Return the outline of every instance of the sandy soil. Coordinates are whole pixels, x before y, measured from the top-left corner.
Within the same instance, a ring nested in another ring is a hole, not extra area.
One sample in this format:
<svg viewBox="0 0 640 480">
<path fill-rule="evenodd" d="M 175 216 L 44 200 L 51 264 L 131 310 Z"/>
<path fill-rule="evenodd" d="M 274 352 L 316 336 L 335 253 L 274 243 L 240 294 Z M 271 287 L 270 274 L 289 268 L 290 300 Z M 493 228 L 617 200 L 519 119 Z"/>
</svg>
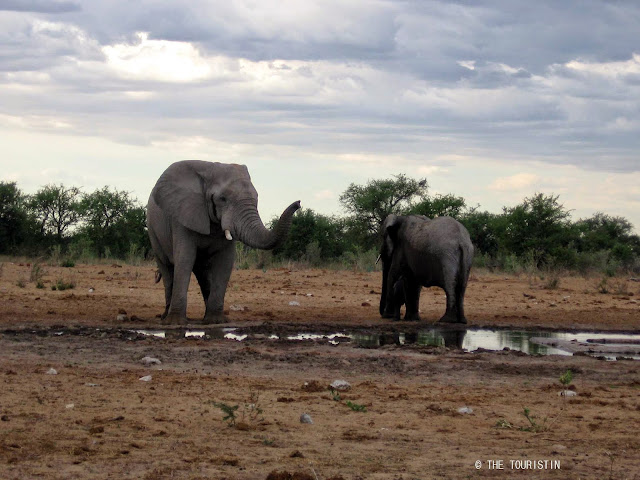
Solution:
<svg viewBox="0 0 640 480">
<path fill-rule="evenodd" d="M 242 342 L 220 338 L 181 338 L 168 330 L 167 339 L 134 334 L 134 329 L 159 328 L 164 295 L 151 266 L 83 265 L 67 268 L 42 265 L 40 278 L 32 278 L 33 264 L 4 261 L 0 267 L 0 479 L 171 479 L 406 479 L 523 478 L 640 479 L 640 361 L 609 362 L 585 356 L 529 356 L 512 351 L 467 353 L 456 348 L 393 344 L 378 348 L 361 348 L 351 342 L 272 340 L 270 333 L 358 331 L 369 332 L 412 332 L 434 322 L 444 312 L 444 294 L 438 289 L 424 289 L 421 299 L 422 323 L 392 322 L 378 317 L 380 274 L 310 270 L 235 271 L 227 295 L 229 325 L 255 334 Z M 466 303 L 470 326 L 625 331 L 640 330 L 640 283 L 626 279 L 562 277 L 555 289 L 548 289 L 551 280 L 472 272 Z M 204 312 L 198 286 L 192 282 L 189 316 L 198 319 Z M 571 388 L 578 396 L 562 397 L 559 377 L 569 368 L 575 373 Z M 338 378 L 350 382 L 351 389 L 334 398 L 327 385 Z M 235 426 L 224 420 L 221 405 L 237 406 Z M 74 289 L 61 291 L 50 288 L 56 283 L 74 283 Z M 161 365 L 143 365 L 141 358 L 148 356 L 161 360 Z M 312 425 L 299 421 L 305 412 L 313 419 Z M 458 413 L 461 407 L 469 407 L 473 413 Z"/>
</svg>

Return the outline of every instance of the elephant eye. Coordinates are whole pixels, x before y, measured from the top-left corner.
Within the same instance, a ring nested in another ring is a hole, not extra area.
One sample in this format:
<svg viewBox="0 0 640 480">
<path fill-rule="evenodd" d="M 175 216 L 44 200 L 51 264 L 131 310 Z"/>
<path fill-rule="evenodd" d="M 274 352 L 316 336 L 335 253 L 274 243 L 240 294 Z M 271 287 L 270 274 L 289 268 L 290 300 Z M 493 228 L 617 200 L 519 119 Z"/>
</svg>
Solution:
<svg viewBox="0 0 640 480">
<path fill-rule="evenodd" d="M 224 203 L 228 200 L 227 199 L 225 196 L 221 196 L 219 200 Z"/>
</svg>

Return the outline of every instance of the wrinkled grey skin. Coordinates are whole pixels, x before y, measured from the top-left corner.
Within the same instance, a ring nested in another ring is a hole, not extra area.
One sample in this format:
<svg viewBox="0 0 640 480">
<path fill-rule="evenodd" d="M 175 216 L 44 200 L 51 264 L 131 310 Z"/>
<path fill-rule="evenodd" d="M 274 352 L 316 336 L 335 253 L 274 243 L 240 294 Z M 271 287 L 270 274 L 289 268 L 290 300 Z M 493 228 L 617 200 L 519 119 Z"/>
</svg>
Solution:
<svg viewBox="0 0 640 480">
<path fill-rule="evenodd" d="M 405 320 L 420 320 L 419 311 L 420 292 L 422 287 L 438 286 L 444 289 L 447 297 L 446 312 L 439 321 L 449 323 L 467 323 L 464 311 L 464 297 L 472 261 L 474 249 L 467 231 L 464 226 L 451 217 L 439 217 L 432 220 L 423 216 L 405 216 L 389 215 L 382 224 L 383 242 L 380 255 L 383 262 L 383 277 L 380 310 L 381 317 L 400 319 L 400 307 L 397 303 L 398 294 L 397 283 L 401 279 L 406 305 Z"/>
<path fill-rule="evenodd" d="M 168 167 L 158 180 L 150 195 L 147 208 L 147 223 L 150 239 L 160 273 L 156 275 L 156 281 L 163 280 L 165 291 L 165 310 L 162 316 L 166 323 L 177 324 L 187 324 L 187 294 L 191 272 L 196 275 L 206 306 L 204 323 L 219 323 L 225 320 L 223 313 L 224 298 L 235 258 L 235 239 L 255 248 L 272 249 L 285 240 L 294 214 L 300 207 L 300 201 L 292 203 L 283 213 L 273 230 L 266 229 L 258 213 L 257 207 L 258 195 L 252 183 L 246 166 L 190 160 L 177 162 Z"/>
</svg>

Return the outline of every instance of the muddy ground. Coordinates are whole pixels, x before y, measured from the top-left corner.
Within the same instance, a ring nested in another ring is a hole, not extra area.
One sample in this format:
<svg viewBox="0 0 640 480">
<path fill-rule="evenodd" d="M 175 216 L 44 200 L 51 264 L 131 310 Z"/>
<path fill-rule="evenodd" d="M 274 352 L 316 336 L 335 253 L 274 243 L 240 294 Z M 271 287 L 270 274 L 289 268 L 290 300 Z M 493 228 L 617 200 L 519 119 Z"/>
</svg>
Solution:
<svg viewBox="0 0 640 480">
<path fill-rule="evenodd" d="M 453 347 L 392 344 L 368 349 L 348 341 L 286 340 L 286 334 L 352 332 L 378 333 L 419 331 L 444 313 L 444 295 L 440 289 L 424 289 L 421 299 L 422 324 L 382 320 L 378 313 L 380 273 L 285 269 L 234 271 L 227 296 L 229 324 L 253 335 L 241 342 L 223 338 L 183 338 L 171 328 L 164 339 L 136 334 L 135 329 L 162 329 L 159 317 L 164 302 L 161 284 L 154 284 L 154 267 L 111 264 L 58 267 L 5 260 L 0 267 L 0 479 L 348 479 L 463 479 L 467 478 L 640 479 L 640 361 L 611 362 L 586 356 L 530 356 L 511 351 L 469 353 Z M 640 325 L 640 283 L 625 278 L 577 277 L 544 278 L 472 272 L 466 303 L 470 326 L 638 332 Z M 199 318 L 205 310 L 195 281 L 190 291 L 189 317 Z M 561 396 L 560 376 L 569 369 L 575 374 L 570 386 L 577 396 Z M 327 386 L 336 379 L 349 381 L 351 390 L 332 394 Z M 143 365 L 142 357 L 159 358 L 160 365 Z M 224 421 L 224 406 L 238 408 Z M 314 423 L 300 423 L 301 414 L 308 414 Z M 51 287 L 72 283 L 73 289 L 55 290 Z M 465 406 L 473 412 L 458 413 Z"/>
</svg>

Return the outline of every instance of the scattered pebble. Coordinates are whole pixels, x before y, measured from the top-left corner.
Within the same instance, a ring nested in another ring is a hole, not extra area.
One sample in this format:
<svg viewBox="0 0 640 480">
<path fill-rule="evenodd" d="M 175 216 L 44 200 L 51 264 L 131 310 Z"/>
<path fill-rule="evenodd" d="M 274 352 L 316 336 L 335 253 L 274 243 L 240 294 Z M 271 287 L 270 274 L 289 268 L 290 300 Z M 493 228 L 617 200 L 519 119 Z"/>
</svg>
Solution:
<svg viewBox="0 0 640 480">
<path fill-rule="evenodd" d="M 147 356 L 145 356 L 139 361 L 143 364 L 148 366 L 153 365 L 159 365 L 163 363 L 158 359 L 153 357 Z"/>
<path fill-rule="evenodd" d="M 152 380 L 152 376 L 150 375 L 146 375 L 148 376 L 144 376 L 138 379 L 141 381 L 148 382 L 150 382 Z"/>
<path fill-rule="evenodd" d="M 570 397 L 574 397 L 578 395 L 575 391 L 569 390 L 564 390 L 560 392 L 559 391 L 559 396 Z"/>
<path fill-rule="evenodd" d="M 128 316 L 125 314 L 118 314 L 116 318 L 116 321 L 120 322 L 124 322 L 128 321 Z"/>
<path fill-rule="evenodd" d="M 473 409 L 469 407 L 465 406 L 460 408 L 456 411 L 461 414 L 471 414 L 473 413 Z"/>
<path fill-rule="evenodd" d="M 50 368 L 46 373 L 46 374 L 51 375 L 56 375 L 58 374 L 57 370 L 53 369 L 55 368 Z"/>
<path fill-rule="evenodd" d="M 335 380 L 330 384 L 330 388 L 340 391 L 347 391 L 351 389 L 351 386 L 347 381 L 343 380 Z"/>
<path fill-rule="evenodd" d="M 231 311 L 247 311 L 250 309 L 246 306 L 242 305 L 232 305 L 229 307 Z"/>
<path fill-rule="evenodd" d="M 88 292 L 90 293 L 94 293 L 95 289 L 92 287 L 90 288 L 89 288 Z"/>
<path fill-rule="evenodd" d="M 551 452 L 555 454 L 557 454 L 565 452 L 567 449 L 567 447 L 563 445 L 559 444 L 558 444 L 551 446 Z"/>
<path fill-rule="evenodd" d="M 94 383 L 85 383 L 85 386 L 90 387 L 98 387 L 101 385 Z"/>
<path fill-rule="evenodd" d="M 75 404 L 71 403 L 73 404 L 68 404 L 64 407 L 67 409 L 73 409 L 75 406 Z"/>
<path fill-rule="evenodd" d="M 296 301 L 290 301 L 289 304 L 289 306 L 300 306 L 300 303 Z"/>
<path fill-rule="evenodd" d="M 300 422 L 304 424 L 313 424 L 313 421 L 310 415 L 303 413 L 300 417 Z"/>
</svg>

